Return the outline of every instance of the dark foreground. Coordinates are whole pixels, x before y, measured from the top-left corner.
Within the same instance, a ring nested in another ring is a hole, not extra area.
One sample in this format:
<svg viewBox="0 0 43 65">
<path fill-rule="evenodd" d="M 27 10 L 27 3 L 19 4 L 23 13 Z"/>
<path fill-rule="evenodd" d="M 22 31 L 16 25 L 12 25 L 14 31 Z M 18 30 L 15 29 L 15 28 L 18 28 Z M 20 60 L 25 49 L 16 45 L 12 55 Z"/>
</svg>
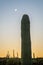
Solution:
<svg viewBox="0 0 43 65">
<path fill-rule="evenodd" d="M 19 58 L 0 58 L 0 65 L 21 65 L 21 59 Z M 43 65 L 43 58 L 34 58 L 36 59 L 32 59 L 32 65 Z"/>
</svg>

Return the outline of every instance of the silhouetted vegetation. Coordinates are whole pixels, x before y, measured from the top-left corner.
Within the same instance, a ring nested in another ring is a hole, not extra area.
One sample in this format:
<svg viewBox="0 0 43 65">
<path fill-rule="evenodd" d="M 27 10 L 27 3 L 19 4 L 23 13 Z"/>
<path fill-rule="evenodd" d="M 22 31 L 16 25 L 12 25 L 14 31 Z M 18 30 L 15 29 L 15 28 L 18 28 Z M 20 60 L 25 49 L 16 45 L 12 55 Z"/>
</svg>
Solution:
<svg viewBox="0 0 43 65">
<path fill-rule="evenodd" d="M 0 65 L 21 65 L 21 59 L 19 58 L 0 58 Z M 43 58 L 33 58 L 32 61 L 32 65 L 43 65 Z"/>
</svg>

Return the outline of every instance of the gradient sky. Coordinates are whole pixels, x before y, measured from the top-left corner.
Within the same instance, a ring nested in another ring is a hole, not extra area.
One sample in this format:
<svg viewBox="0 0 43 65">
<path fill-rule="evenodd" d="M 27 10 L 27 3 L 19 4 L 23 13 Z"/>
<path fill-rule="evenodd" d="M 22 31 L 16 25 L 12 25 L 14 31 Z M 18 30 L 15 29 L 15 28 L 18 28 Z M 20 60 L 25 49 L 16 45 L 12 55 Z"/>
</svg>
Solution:
<svg viewBox="0 0 43 65">
<path fill-rule="evenodd" d="M 30 18 L 30 24 L 31 38 L 31 43 L 32 47 L 31 45 L 32 49 L 32 56 L 34 52 L 35 53 L 35 57 L 43 57 L 43 0 L 0 0 L 0 57 L 2 57 L 6 56 L 8 50 L 10 54 L 11 57 L 13 54 L 13 48 L 15 51 L 15 57 L 18 51 L 19 58 L 20 56 L 21 58 L 21 21 L 23 14 L 28 14 Z"/>
</svg>

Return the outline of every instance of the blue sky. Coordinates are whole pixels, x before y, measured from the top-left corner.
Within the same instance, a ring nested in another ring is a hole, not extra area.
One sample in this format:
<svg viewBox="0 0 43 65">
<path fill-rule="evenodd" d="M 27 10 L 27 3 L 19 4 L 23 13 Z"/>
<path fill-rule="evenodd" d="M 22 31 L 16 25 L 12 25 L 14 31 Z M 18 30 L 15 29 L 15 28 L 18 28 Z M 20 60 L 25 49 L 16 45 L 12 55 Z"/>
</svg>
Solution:
<svg viewBox="0 0 43 65">
<path fill-rule="evenodd" d="M 18 51 L 19 55 L 20 57 L 21 51 L 21 21 L 23 14 L 28 14 L 30 18 L 30 24 L 31 38 L 32 50 L 32 54 L 34 52 L 37 58 L 38 57 L 42 57 L 43 55 L 43 0 L 0 0 L 0 54 L 1 52 L 0 56 L 5 56 L 6 55 L 8 50 L 9 50 L 11 57 L 12 55 L 12 51 L 14 48 L 15 52 L 15 56 Z M 14 10 L 17 9 L 17 11 Z"/>
</svg>

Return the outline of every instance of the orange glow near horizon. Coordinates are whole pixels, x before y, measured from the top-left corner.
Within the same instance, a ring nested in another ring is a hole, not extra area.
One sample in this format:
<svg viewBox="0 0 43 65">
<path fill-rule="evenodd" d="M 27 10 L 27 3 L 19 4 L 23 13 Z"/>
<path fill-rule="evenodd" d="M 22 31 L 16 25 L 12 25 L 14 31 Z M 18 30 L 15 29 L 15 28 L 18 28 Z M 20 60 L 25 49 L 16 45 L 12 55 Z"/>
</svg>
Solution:
<svg viewBox="0 0 43 65">
<path fill-rule="evenodd" d="M 10 57 L 13 57 L 13 50 L 9 49 L 9 50 L 1 50 L 0 53 L 0 57 L 6 57 L 8 51 L 9 51 Z M 42 50 L 34 50 L 36 49 L 32 50 L 32 58 L 33 56 L 33 51 L 35 55 L 35 58 L 42 57 L 43 57 L 43 53 Z M 21 54 L 20 50 L 16 51 L 15 49 L 14 52 L 15 57 L 17 57 L 17 51 L 18 53 L 18 57 L 21 58 Z"/>
<path fill-rule="evenodd" d="M 2 50 L 2 51 L 0 51 L 0 57 L 6 57 L 8 52 L 9 51 L 9 55 L 10 55 L 10 57 L 13 57 L 13 50 L 9 50 L 7 51 L 7 50 Z M 18 56 L 19 58 L 21 57 L 20 51 L 14 52 L 15 57 L 17 57 L 17 53 L 18 53 Z M 2 51 L 4 51 L 2 52 Z"/>
</svg>

